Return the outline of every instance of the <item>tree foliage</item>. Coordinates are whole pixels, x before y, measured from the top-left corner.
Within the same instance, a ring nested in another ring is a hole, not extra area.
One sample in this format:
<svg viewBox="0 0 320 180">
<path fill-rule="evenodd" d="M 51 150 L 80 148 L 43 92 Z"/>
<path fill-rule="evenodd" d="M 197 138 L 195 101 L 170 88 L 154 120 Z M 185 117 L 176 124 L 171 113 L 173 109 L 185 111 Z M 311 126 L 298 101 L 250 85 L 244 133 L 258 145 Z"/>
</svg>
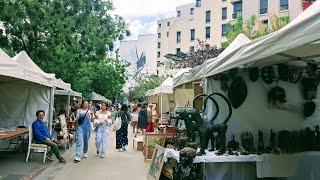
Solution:
<svg viewBox="0 0 320 180">
<path fill-rule="evenodd" d="M 240 33 L 246 34 L 245 35 L 252 40 L 266 35 L 279 30 L 290 22 L 290 17 L 288 16 L 284 16 L 280 17 L 272 13 L 269 17 L 270 22 L 270 26 L 262 23 L 261 21 L 258 21 L 256 16 L 252 15 L 248 20 L 244 21 L 243 17 L 240 15 L 238 15 L 236 21 L 228 24 L 230 30 L 227 35 L 227 41 L 223 43 L 222 44 L 223 47 L 227 47 Z"/>
<path fill-rule="evenodd" d="M 145 96 L 146 92 L 159 86 L 165 79 L 164 75 L 160 77 L 156 75 L 152 75 L 140 82 L 136 87 L 132 87 L 129 91 L 128 95 L 128 99 L 130 102 L 134 102 L 139 103 L 146 101 Z"/>
<path fill-rule="evenodd" d="M 0 21 L 2 21 L 5 29 L 5 35 L 1 35 L 0 40 L 0 47 L 12 56 L 24 49 L 38 65 L 47 72 L 54 73 L 65 81 L 71 83 L 74 89 L 87 95 L 94 91 L 102 94 L 109 98 L 113 98 L 118 91 L 121 90 L 125 78 L 123 69 L 125 65 L 106 57 L 106 52 L 113 50 L 113 41 L 120 39 L 129 34 L 127 27 L 122 17 L 110 14 L 114 7 L 110 1 L 96 0 L 53 0 L 49 1 L 43 0 L 0 0 Z M 98 78 L 99 76 L 111 76 L 107 77 Z"/>
<path fill-rule="evenodd" d="M 218 56 L 224 49 L 222 48 L 217 48 L 216 46 L 212 46 L 209 44 L 203 41 L 199 40 L 197 40 L 197 46 L 193 49 L 195 50 L 189 50 L 189 52 L 185 53 L 181 52 L 175 55 L 169 54 L 165 56 L 168 59 L 174 62 L 175 66 L 175 68 L 185 68 L 189 67 L 193 68 L 198 66 L 201 65 L 204 61 Z"/>
</svg>

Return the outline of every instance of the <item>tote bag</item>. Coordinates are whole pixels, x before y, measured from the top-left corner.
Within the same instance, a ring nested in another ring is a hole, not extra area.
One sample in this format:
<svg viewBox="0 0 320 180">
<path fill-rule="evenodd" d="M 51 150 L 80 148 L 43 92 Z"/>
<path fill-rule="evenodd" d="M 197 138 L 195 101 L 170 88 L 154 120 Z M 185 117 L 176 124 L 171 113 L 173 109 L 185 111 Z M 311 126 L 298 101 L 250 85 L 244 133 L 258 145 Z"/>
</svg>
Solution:
<svg viewBox="0 0 320 180">
<path fill-rule="evenodd" d="M 118 115 L 113 123 L 111 128 L 113 132 L 114 131 L 118 131 L 121 127 L 122 121 L 120 116 Z"/>
</svg>

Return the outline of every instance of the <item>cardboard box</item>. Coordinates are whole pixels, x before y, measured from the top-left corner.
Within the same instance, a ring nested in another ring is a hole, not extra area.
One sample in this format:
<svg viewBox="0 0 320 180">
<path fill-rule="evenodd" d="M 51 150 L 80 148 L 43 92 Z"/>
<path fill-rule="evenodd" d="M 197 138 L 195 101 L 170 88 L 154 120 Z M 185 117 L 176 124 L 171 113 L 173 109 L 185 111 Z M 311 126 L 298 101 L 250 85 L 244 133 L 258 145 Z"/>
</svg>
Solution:
<svg viewBox="0 0 320 180">
<path fill-rule="evenodd" d="M 139 151 L 143 151 L 144 147 L 143 149 L 144 145 L 144 143 L 143 138 L 137 138 L 139 137 L 133 139 L 133 146 L 134 150 Z"/>
</svg>

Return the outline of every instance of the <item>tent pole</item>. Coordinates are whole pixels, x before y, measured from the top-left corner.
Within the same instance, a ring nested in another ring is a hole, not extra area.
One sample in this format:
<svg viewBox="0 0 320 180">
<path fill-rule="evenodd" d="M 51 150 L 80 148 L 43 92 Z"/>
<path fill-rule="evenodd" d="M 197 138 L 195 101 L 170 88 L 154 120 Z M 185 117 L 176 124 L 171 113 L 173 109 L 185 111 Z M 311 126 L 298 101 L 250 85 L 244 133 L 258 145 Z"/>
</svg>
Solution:
<svg viewBox="0 0 320 180">
<path fill-rule="evenodd" d="M 52 87 L 50 95 L 51 96 L 50 98 L 49 113 L 49 125 L 48 123 L 49 127 L 49 131 L 50 135 L 52 132 L 53 116 L 54 97 L 55 87 Z"/>
<path fill-rule="evenodd" d="M 69 109 L 70 105 L 71 92 L 69 89 L 68 94 L 67 107 L 67 117 L 70 117 L 70 107 Z"/>
<path fill-rule="evenodd" d="M 162 100 L 163 96 L 163 94 L 164 93 L 160 92 L 160 105 L 161 103 L 160 110 L 160 114 L 161 112 L 160 117 L 160 121 L 162 124 L 163 112 L 163 98 Z"/>
</svg>

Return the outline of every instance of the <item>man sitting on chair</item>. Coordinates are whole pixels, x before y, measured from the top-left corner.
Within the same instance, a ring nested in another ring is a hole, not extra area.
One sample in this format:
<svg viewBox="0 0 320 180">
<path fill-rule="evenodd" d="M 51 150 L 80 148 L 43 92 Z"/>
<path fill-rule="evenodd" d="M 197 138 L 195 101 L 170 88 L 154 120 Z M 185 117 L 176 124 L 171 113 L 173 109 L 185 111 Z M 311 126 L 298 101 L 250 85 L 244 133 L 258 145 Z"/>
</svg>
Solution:
<svg viewBox="0 0 320 180">
<path fill-rule="evenodd" d="M 32 127 L 35 141 L 39 144 L 44 144 L 51 147 L 51 150 L 46 157 L 49 161 L 52 161 L 53 159 L 51 155 L 53 151 L 57 159 L 59 159 L 59 163 L 66 163 L 66 161 L 60 154 L 57 144 L 51 140 L 47 124 L 44 121 L 45 112 L 42 110 L 40 110 L 36 112 L 37 119 L 33 122 Z"/>
</svg>

